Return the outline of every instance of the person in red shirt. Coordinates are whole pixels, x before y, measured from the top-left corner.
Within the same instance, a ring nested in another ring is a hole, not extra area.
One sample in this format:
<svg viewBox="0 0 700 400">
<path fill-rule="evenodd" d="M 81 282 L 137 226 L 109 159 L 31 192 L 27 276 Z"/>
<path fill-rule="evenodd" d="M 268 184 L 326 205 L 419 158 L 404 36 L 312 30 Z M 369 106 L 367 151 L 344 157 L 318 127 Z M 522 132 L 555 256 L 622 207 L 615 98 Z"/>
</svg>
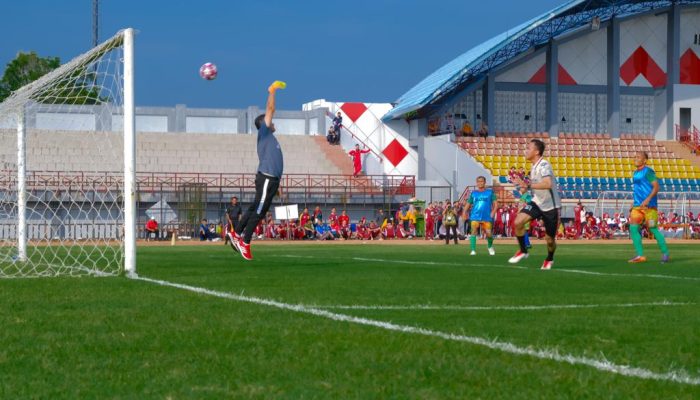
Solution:
<svg viewBox="0 0 700 400">
<path fill-rule="evenodd" d="M 393 224 L 393 220 L 389 220 L 386 225 L 384 229 L 382 231 L 382 235 L 384 239 L 393 239 L 396 237 L 395 230 Z"/>
<path fill-rule="evenodd" d="M 599 227 L 599 234 L 600 238 L 605 239 L 611 239 L 613 234 L 612 230 L 610 228 L 607 223 L 605 219 L 602 219 L 600 223 L 598 229 Z"/>
<path fill-rule="evenodd" d="M 275 226 L 273 217 L 272 216 L 271 212 L 268 212 L 265 219 L 264 226 L 264 234 L 266 239 L 271 239 L 275 238 L 276 234 Z"/>
<path fill-rule="evenodd" d="M 381 233 L 381 227 L 373 220 L 372 220 L 367 228 L 367 233 L 369 237 L 369 240 L 382 240 Z"/>
<path fill-rule="evenodd" d="M 347 240 L 352 238 L 352 234 L 349 223 L 349 219 L 342 219 L 339 217 L 340 224 L 339 229 L 340 236 L 342 240 Z"/>
<path fill-rule="evenodd" d="M 299 216 L 300 226 L 303 227 L 308 222 L 311 217 L 308 208 L 304 208 L 301 215 Z"/>
<path fill-rule="evenodd" d="M 503 210 L 502 208 L 498 208 L 496 212 L 494 224 L 494 235 L 505 235 L 504 227 L 503 222 Z"/>
<path fill-rule="evenodd" d="M 433 215 L 433 205 L 432 203 L 424 210 L 425 228 L 425 240 L 433 240 L 435 235 L 434 234 L 434 227 L 435 223 Z"/>
<path fill-rule="evenodd" d="M 581 215 L 582 205 L 580 201 L 579 201 L 574 208 L 574 216 L 575 226 L 577 233 L 577 235 L 581 235 L 582 230 L 582 226 Z"/>
<path fill-rule="evenodd" d="M 515 220 L 518 213 L 518 208 L 514 205 L 510 207 L 509 212 L 509 219 L 508 236 L 514 236 L 515 228 Z"/>
<path fill-rule="evenodd" d="M 159 238 L 159 231 L 158 224 L 155 218 L 156 217 L 152 217 L 146 222 L 145 226 L 146 234 L 146 241 L 149 241 L 152 235 L 153 235 L 156 240 Z"/>
<path fill-rule="evenodd" d="M 592 219 L 588 219 L 588 220 L 587 224 L 583 227 L 583 235 L 586 239 L 590 240 L 597 239 L 598 237 L 598 232 L 599 230 Z"/>
<path fill-rule="evenodd" d="M 361 218 L 356 224 L 356 237 L 359 239 L 364 240 L 369 239 L 369 234 L 367 228 L 367 226 L 366 217 L 361 217 Z"/>
<path fill-rule="evenodd" d="M 313 217 L 313 221 L 314 225 L 318 224 L 317 220 L 322 220 L 323 218 L 322 212 L 320 206 L 316 206 L 314 210 Z"/>
<path fill-rule="evenodd" d="M 287 221 L 283 220 L 275 227 L 276 236 L 277 238 L 285 240 L 287 239 L 287 234 L 288 230 Z"/>
<path fill-rule="evenodd" d="M 344 225 L 344 221 L 345 223 L 345 225 L 350 226 L 350 219 L 348 215 L 346 214 L 346 210 L 342 210 L 341 213 L 342 214 L 338 217 L 338 221 L 341 227 Z"/>
<path fill-rule="evenodd" d="M 370 150 L 365 148 L 365 149 L 360 150 L 359 144 L 356 144 L 354 150 L 352 150 L 348 153 L 353 159 L 353 169 L 354 167 L 353 177 L 357 177 L 361 173 L 362 167 L 362 160 L 361 158 L 362 154 L 370 153 Z"/>
<path fill-rule="evenodd" d="M 578 238 L 578 233 L 576 227 L 573 223 L 573 222 L 569 221 L 565 228 L 565 235 L 566 239 L 574 240 Z"/>
<path fill-rule="evenodd" d="M 327 220 L 327 221 L 331 227 L 338 222 L 338 217 L 335 206 L 333 207 Z"/>
</svg>

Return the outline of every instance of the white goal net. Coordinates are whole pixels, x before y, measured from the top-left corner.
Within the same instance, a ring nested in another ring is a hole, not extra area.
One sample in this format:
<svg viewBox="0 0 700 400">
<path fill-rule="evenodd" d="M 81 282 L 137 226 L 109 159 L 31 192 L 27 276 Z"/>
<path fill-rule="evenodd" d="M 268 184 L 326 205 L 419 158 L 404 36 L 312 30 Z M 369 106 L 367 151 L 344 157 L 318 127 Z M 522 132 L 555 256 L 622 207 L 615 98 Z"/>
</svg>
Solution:
<svg viewBox="0 0 700 400">
<path fill-rule="evenodd" d="M 132 263 L 126 270 L 133 272 L 133 244 L 133 230 L 127 223 L 133 211 L 133 118 L 132 29 L 126 29 L 106 41 L 13 93 L 0 104 L 0 278 L 70 275 L 115 275 L 124 271 L 125 258 Z"/>
</svg>

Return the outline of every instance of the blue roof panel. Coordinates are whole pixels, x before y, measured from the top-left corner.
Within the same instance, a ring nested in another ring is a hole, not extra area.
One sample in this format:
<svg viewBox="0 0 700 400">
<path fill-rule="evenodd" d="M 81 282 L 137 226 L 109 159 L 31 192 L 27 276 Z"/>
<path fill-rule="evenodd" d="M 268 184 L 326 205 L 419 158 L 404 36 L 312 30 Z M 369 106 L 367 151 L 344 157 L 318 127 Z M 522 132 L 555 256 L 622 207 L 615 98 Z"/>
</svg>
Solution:
<svg viewBox="0 0 700 400">
<path fill-rule="evenodd" d="M 569 11 L 583 4 L 586 7 L 598 6 L 610 8 L 615 6 L 610 1 L 570 0 L 551 10 L 497 36 L 471 49 L 440 68 L 412 88 L 397 100 L 397 105 L 384 116 L 384 120 L 398 118 L 407 113 L 421 108 L 453 88 L 453 84 L 461 79 L 468 73 L 469 69 L 476 66 L 493 54 L 539 26 L 552 20 L 563 16 Z M 650 3 L 658 6 L 670 2 L 666 1 L 619 1 L 618 4 Z M 634 14 L 634 9 L 619 9 L 615 14 L 619 16 L 624 15 L 626 11 Z M 697 1 L 682 1 L 686 3 L 693 3 Z"/>
</svg>

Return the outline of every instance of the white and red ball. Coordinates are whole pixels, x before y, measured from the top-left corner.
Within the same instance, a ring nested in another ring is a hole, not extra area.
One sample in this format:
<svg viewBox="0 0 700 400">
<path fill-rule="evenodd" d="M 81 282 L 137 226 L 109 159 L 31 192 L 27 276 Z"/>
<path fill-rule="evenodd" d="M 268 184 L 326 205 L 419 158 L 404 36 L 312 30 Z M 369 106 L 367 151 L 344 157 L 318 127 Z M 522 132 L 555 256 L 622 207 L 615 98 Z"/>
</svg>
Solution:
<svg viewBox="0 0 700 400">
<path fill-rule="evenodd" d="M 218 71 L 216 65 L 212 63 L 204 63 L 200 68 L 199 73 L 202 78 L 206 80 L 213 80 L 217 77 Z"/>
</svg>

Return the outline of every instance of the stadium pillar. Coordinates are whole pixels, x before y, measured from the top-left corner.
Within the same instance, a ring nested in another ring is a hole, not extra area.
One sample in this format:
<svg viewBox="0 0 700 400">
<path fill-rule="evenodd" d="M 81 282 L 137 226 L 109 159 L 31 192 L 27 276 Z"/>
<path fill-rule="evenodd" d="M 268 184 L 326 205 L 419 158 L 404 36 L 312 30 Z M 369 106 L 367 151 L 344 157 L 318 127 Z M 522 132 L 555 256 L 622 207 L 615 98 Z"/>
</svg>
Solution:
<svg viewBox="0 0 700 400">
<path fill-rule="evenodd" d="M 482 121 L 487 127 L 489 136 L 495 136 L 495 128 L 493 125 L 495 121 L 495 77 L 493 74 L 489 74 L 485 80 L 484 86 L 482 89 Z"/>
<path fill-rule="evenodd" d="M 680 84 L 680 7 L 675 1 L 670 8 L 667 20 L 667 73 L 666 96 L 666 115 L 667 129 L 666 140 L 675 140 L 675 95 L 674 84 Z"/>
<path fill-rule="evenodd" d="M 620 79 L 619 75 L 620 65 L 620 40 L 619 21 L 613 17 L 607 29 L 607 101 L 607 109 L 608 133 L 611 138 L 620 138 Z"/>
<path fill-rule="evenodd" d="M 547 50 L 546 57 L 546 114 L 547 124 L 546 124 L 550 137 L 556 137 L 559 133 L 558 89 L 558 45 L 552 40 L 550 40 Z"/>
</svg>

